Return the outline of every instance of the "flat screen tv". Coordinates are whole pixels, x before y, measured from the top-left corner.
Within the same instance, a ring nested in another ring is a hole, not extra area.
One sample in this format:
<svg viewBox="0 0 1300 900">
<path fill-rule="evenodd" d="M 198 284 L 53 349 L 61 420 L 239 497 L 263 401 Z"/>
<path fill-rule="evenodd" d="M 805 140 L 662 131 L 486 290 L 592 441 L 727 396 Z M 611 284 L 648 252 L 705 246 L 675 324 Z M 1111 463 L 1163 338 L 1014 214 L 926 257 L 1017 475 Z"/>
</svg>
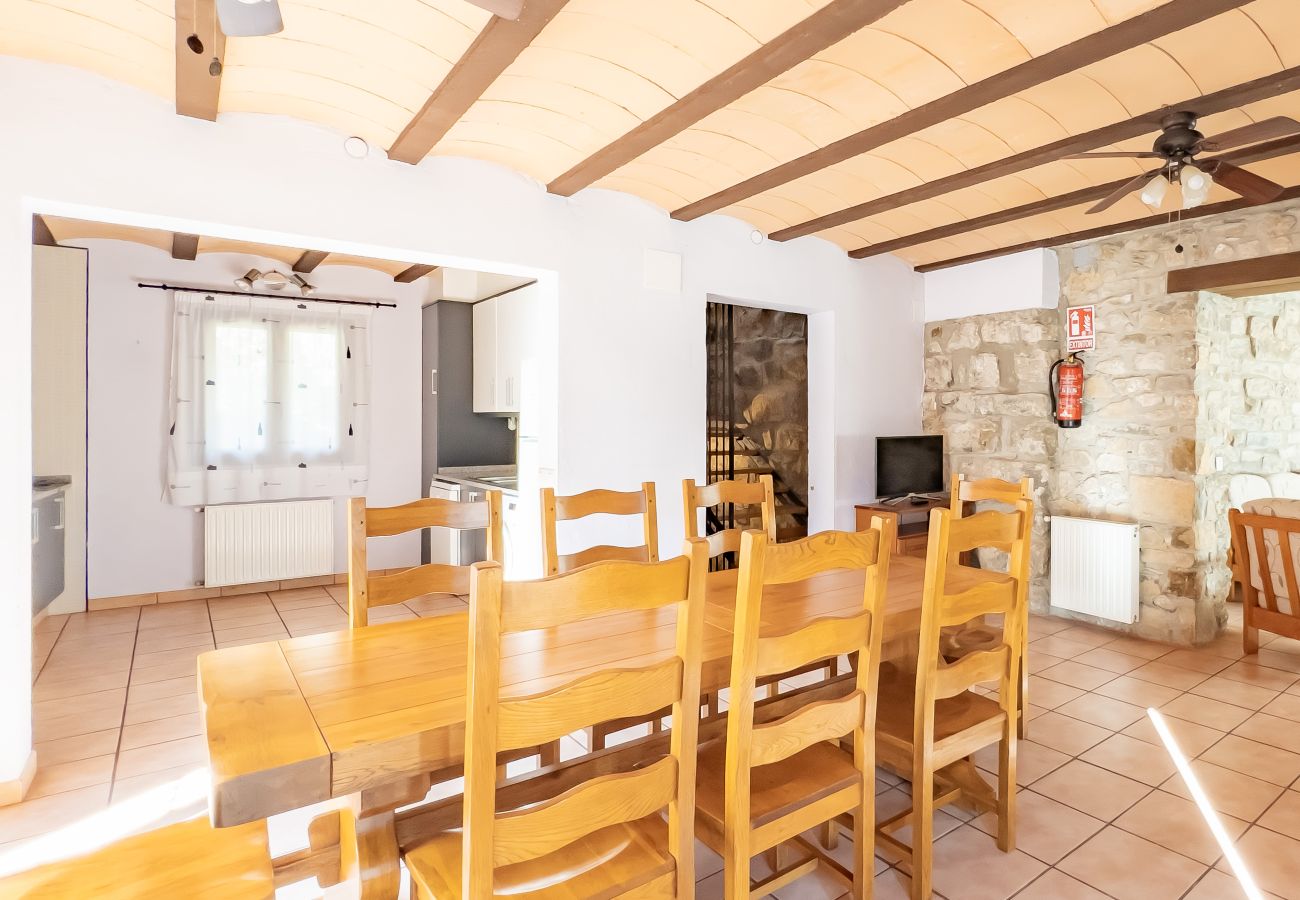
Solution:
<svg viewBox="0 0 1300 900">
<path fill-rule="evenodd" d="M 943 437 L 939 435 L 877 437 L 876 472 L 877 496 L 882 499 L 902 497 L 912 494 L 936 493 L 943 491 Z"/>
</svg>

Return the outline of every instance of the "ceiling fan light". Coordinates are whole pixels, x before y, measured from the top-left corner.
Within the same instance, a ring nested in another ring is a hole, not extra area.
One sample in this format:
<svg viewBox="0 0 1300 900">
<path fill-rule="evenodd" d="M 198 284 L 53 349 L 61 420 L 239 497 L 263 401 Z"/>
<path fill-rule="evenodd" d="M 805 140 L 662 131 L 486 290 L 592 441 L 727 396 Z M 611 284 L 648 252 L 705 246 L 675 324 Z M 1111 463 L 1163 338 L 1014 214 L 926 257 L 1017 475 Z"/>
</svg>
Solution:
<svg viewBox="0 0 1300 900">
<path fill-rule="evenodd" d="M 298 273 L 294 273 L 291 277 L 292 283 L 299 288 L 302 297 L 311 297 L 315 292 L 315 287 L 308 282 Z"/>
<path fill-rule="evenodd" d="M 1190 209 L 1200 205 L 1206 200 L 1213 185 L 1213 178 L 1209 173 L 1192 165 L 1185 165 L 1180 173 L 1180 179 L 1182 191 L 1182 205 L 1184 209 Z"/>
<path fill-rule="evenodd" d="M 1144 204 L 1153 209 L 1159 209 L 1162 204 L 1168 190 L 1169 184 L 1166 178 L 1162 175 L 1158 175 L 1150 180 L 1146 187 L 1141 191 L 1140 198 Z"/>
<path fill-rule="evenodd" d="M 242 290 L 249 291 L 253 289 L 255 283 L 262 277 L 262 273 L 258 270 L 254 268 L 247 271 L 243 276 L 236 278 L 234 284 Z"/>
<path fill-rule="evenodd" d="M 283 21 L 277 0 L 216 0 L 216 9 L 222 32 L 229 37 L 240 37 L 263 36 L 279 33 L 283 30 Z"/>
</svg>

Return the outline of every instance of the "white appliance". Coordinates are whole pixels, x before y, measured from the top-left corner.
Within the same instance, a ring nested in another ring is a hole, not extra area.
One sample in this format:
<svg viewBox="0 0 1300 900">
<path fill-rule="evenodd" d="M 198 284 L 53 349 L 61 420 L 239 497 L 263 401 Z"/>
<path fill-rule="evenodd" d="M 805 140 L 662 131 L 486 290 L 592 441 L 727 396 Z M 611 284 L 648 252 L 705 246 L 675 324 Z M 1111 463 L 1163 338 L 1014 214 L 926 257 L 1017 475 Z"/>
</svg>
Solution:
<svg viewBox="0 0 1300 900">
<path fill-rule="evenodd" d="M 430 562 L 454 565 L 467 565 L 487 559 L 486 531 L 482 529 L 455 529 L 438 527 L 429 529 Z M 429 487 L 429 497 L 462 502 L 482 501 L 489 488 L 514 489 L 514 476 L 486 476 L 478 483 L 435 477 Z M 512 521 L 518 505 L 518 497 L 508 490 L 503 490 L 503 532 L 506 560 L 512 559 Z"/>
</svg>

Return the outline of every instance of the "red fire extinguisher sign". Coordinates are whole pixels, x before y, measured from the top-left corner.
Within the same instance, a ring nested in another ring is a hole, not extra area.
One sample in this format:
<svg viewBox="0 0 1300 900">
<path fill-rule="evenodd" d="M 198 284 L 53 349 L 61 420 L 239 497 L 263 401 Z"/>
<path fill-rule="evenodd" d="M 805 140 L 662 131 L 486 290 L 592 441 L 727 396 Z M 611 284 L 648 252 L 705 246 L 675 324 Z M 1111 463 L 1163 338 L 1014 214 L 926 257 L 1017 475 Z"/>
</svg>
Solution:
<svg viewBox="0 0 1300 900">
<path fill-rule="evenodd" d="M 1068 308 L 1067 313 L 1067 352 L 1072 352 L 1095 349 L 1095 307 L 1091 305 Z"/>
</svg>

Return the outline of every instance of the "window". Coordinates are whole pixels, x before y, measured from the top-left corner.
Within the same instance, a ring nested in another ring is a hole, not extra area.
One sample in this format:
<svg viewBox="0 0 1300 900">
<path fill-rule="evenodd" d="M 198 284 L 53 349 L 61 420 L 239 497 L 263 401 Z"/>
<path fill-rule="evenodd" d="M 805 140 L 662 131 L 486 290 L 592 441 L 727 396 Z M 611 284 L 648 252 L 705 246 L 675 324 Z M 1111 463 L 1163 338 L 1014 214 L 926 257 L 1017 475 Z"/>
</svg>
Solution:
<svg viewBox="0 0 1300 900">
<path fill-rule="evenodd" d="M 369 308 L 296 301 L 177 292 L 174 322 L 168 496 L 178 505 L 356 494 L 368 478 Z"/>
</svg>

